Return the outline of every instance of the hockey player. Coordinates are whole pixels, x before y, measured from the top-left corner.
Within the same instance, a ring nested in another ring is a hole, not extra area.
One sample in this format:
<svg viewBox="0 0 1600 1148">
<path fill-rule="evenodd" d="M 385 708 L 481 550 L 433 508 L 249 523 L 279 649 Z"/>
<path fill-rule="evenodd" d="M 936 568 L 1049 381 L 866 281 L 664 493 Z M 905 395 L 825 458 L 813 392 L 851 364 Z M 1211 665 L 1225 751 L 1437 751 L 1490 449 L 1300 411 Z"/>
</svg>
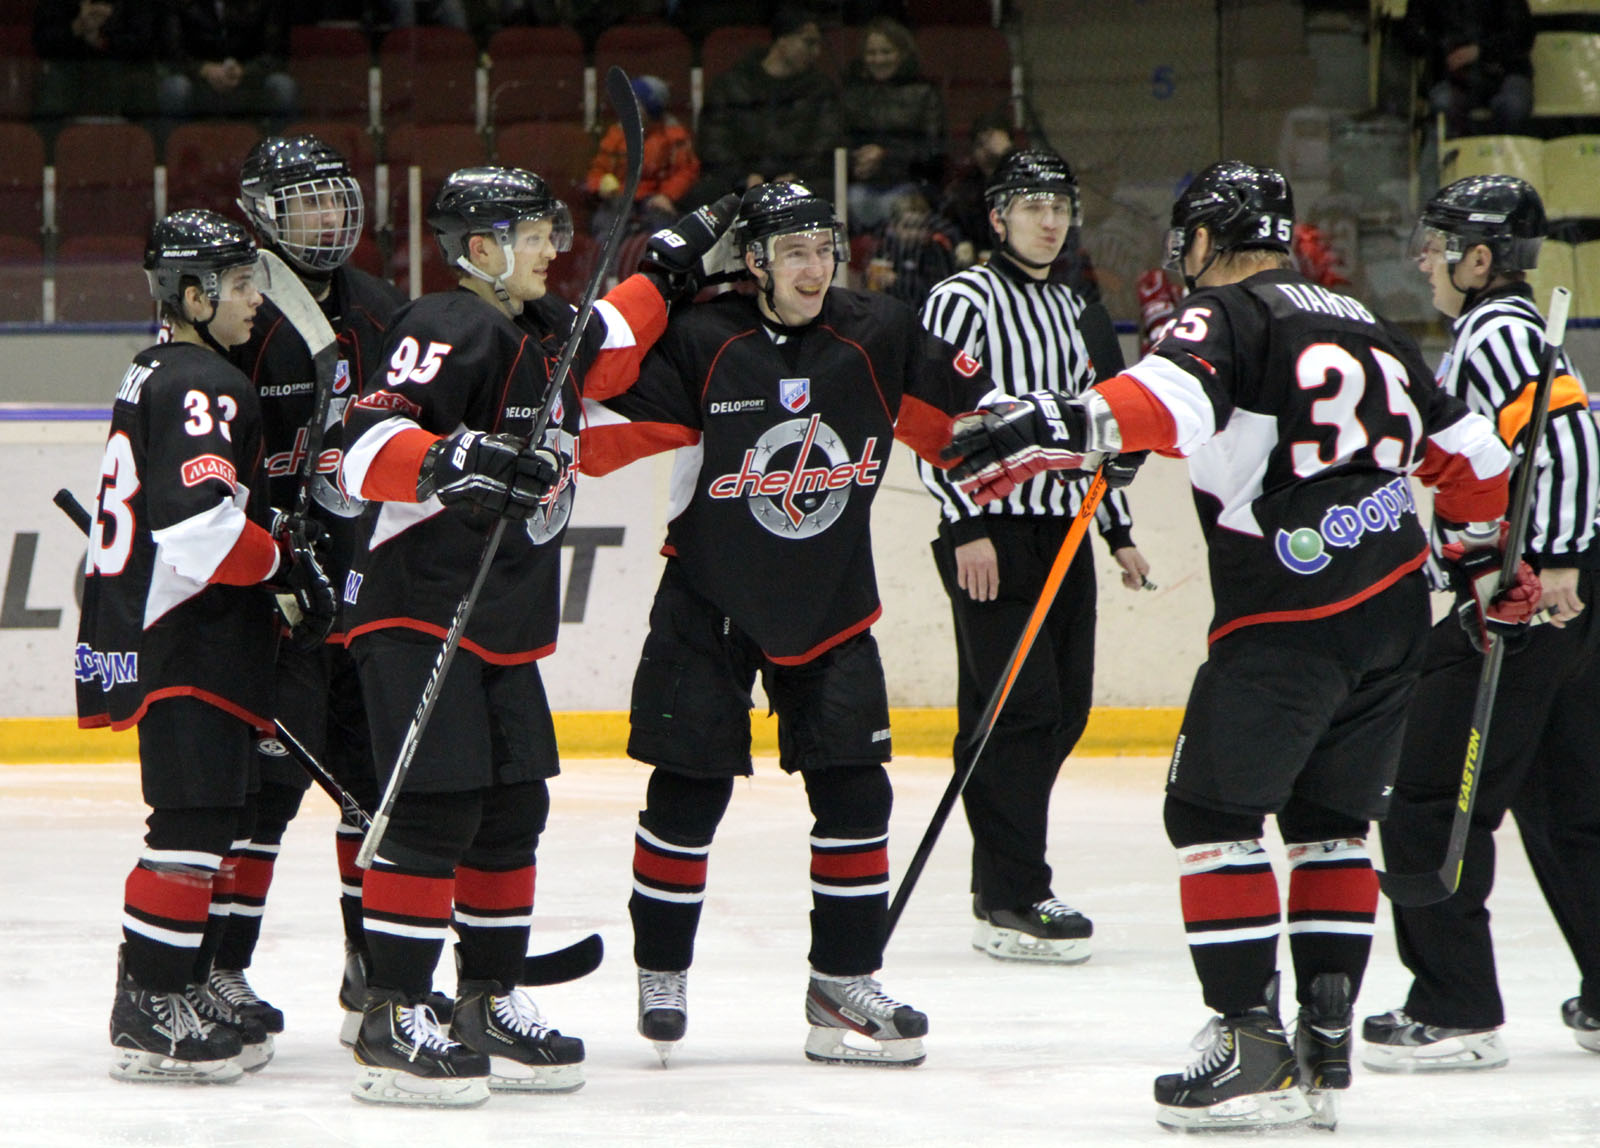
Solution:
<svg viewBox="0 0 1600 1148">
<path fill-rule="evenodd" d="M 1508 647 L 1498 683 L 1487 748 L 1477 765 L 1477 791 L 1458 889 L 1443 902 L 1421 907 L 1392 906 L 1399 956 L 1415 977 L 1403 1007 L 1364 1021 L 1362 1063 L 1379 1071 L 1487 1070 L 1509 1060 L 1497 1028 L 1504 1022 L 1486 904 L 1495 873 L 1494 832 L 1508 809 L 1514 812 L 1529 860 L 1582 975 L 1581 994 L 1564 1003 L 1561 1014 L 1581 1046 L 1600 1053 L 1600 770 L 1591 754 L 1595 704 L 1600 698 L 1600 625 L 1591 604 L 1600 552 L 1595 522 L 1600 478 L 1600 446 L 1584 383 L 1569 360 L 1561 357 L 1553 383 L 1548 427 L 1536 453 L 1526 439 L 1534 391 L 1542 373 L 1544 323 L 1526 280 L 1546 231 L 1543 206 L 1533 186 L 1509 175 L 1486 175 L 1457 180 L 1433 196 L 1421 216 L 1414 248 L 1438 309 L 1453 319 L 1453 342 L 1439 374 L 1443 389 L 1490 416 L 1521 465 L 1536 465 L 1535 500 L 1524 556 L 1538 571 L 1550 624 L 1533 627 L 1524 645 Z M 1427 872 L 1444 856 L 1456 805 L 1481 660 L 1468 634 L 1452 618 L 1435 625 L 1408 721 L 1391 808 L 1380 832 L 1387 864 L 1399 872 Z"/>
<path fill-rule="evenodd" d="M 470 584 L 494 519 L 512 519 L 393 809 L 392 819 L 363 887 L 363 926 L 371 961 L 365 1012 L 355 1042 L 358 1100 L 464 1106 L 485 1101 L 489 1089 L 563 1091 L 582 1085 L 583 1042 L 550 1029 L 520 982 L 529 935 L 537 845 L 548 811 L 547 779 L 558 771 L 556 745 L 537 660 L 554 650 L 559 606 L 560 544 L 574 499 L 570 463 L 578 454 L 579 394 L 611 395 L 634 381 L 643 352 L 666 326 L 666 301 L 688 289 L 689 274 L 731 217 L 732 197 L 656 234 L 646 245 L 651 274 L 628 277 L 598 302 L 562 393 L 545 393 L 573 321 L 572 307 L 545 291 L 550 262 L 571 243 L 571 216 L 538 175 L 518 169 L 468 167 L 449 176 L 429 209 L 428 220 L 447 262 L 460 272 L 460 289 L 424 296 L 397 313 L 376 365 L 346 416 L 345 488 L 371 503 L 344 593 L 346 629 L 360 675 L 381 783 L 387 781 L 456 606 Z M 425 1001 L 448 926 L 458 931 L 456 998 L 448 1036 Z M 546 401 L 553 405 L 547 432 L 537 444 L 526 441 Z"/>
<path fill-rule="evenodd" d="M 1215 1011 L 1194 1064 L 1154 1081 L 1160 1123 L 1188 1129 L 1278 1125 L 1306 1120 L 1316 1102 L 1321 1122 L 1333 1122 L 1331 1091 L 1348 1087 L 1351 1010 L 1367 962 L 1378 892 L 1365 841 L 1369 819 L 1382 816 L 1396 767 L 1405 711 L 1422 661 L 1430 613 L 1422 565 L 1428 552 L 1406 479 L 1412 473 L 1435 488 L 1436 519 L 1452 526 L 1495 523 L 1505 509 L 1508 454 L 1487 421 L 1435 386 L 1413 342 L 1357 301 L 1310 283 L 1291 268 L 1292 194 L 1281 173 L 1229 160 L 1202 171 L 1174 204 L 1168 254 L 1192 288 L 1169 335 L 1141 362 L 1070 401 L 1039 391 L 962 422 L 952 448 L 965 457 L 957 475 L 980 503 L 1001 496 L 1042 469 L 1086 467 L 1091 453 L 1152 449 L 1187 456 L 1208 551 L 1214 606 L 1209 657 L 1197 672 L 1168 774 L 1164 824 L 1178 854 L 1184 922 L 1205 1001 Z M 1276 961 L 1281 903 L 1262 837 L 1266 814 L 1274 814 L 1289 855 L 1289 942 L 1300 1012 L 1294 1048 L 1279 1021 Z M 1526 620 L 1538 592 L 1525 568 L 1512 599 L 1493 608 L 1508 621 Z"/>
<path fill-rule="evenodd" d="M 346 264 L 363 230 L 363 195 L 343 156 L 313 135 L 264 138 L 242 165 L 239 204 L 260 239 L 299 276 L 334 328 L 340 349 L 309 507 L 312 520 L 329 541 L 329 575 L 341 587 L 358 537 L 361 501 L 347 498 L 338 485 L 341 413 L 377 356 L 389 318 L 406 299 L 396 287 Z M 337 631 L 325 640 L 302 624 L 292 638 L 279 644 L 274 717 L 299 739 L 365 810 L 378 802 L 370 746 L 355 668 Z M 295 816 L 310 780 L 273 735 L 256 741 L 262 787 L 256 800 L 253 833 L 236 844 L 233 898 L 206 991 L 216 1005 L 256 1018 L 271 1032 L 282 1032 L 283 1013 L 258 997 L 247 979 L 278 852 L 288 822 Z M 234 360 L 251 379 L 260 401 L 271 502 L 277 507 L 296 507 L 306 451 L 319 435 L 311 425 L 319 386 L 305 341 L 269 299 L 258 310 L 250 342 L 232 352 Z M 364 992 L 360 896 L 362 870 L 353 863 L 363 829 L 347 815 L 335 831 L 348 966 L 339 999 L 346 1012 L 345 1043 L 353 1043 Z"/>
<path fill-rule="evenodd" d="M 985 759 L 961 793 L 972 836 L 973 947 L 994 958 L 1073 964 L 1089 959 L 1092 923 L 1054 895 L 1047 855 L 1049 797 L 1059 770 L 1085 728 L 1092 699 L 1096 609 L 1094 558 L 1086 547 L 1076 557 L 990 738 Z M 1050 150 L 1021 150 L 1002 158 L 988 182 L 989 219 L 999 242 L 993 258 L 937 284 L 921 311 L 925 327 L 981 362 L 1008 395 L 1040 389 L 1075 396 L 1095 381 L 1096 371 L 1079 325 L 1086 303 L 1068 286 L 1051 280 L 1051 266 L 1081 222 L 1077 181 L 1066 161 Z M 932 551 L 952 607 L 957 644 L 959 725 L 954 752 L 958 770 L 966 767 L 986 703 L 1044 586 L 1046 576 L 1088 488 L 1087 478 L 1064 483 L 1045 474 L 981 509 L 962 494 L 941 467 L 919 459 L 918 473 L 941 507 L 941 522 Z M 1131 516 L 1124 493 L 1116 490 L 1097 510 L 1096 522 L 1130 589 L 1140 589 L 1150 568 L 1131 540 Z"/>
<path fill-rule="evenodd" d="M 143 854 L 127 879 L 116 997 L 110 1023 L 114 1078 L 138 1081 L 228 1082 L 271 1057 L 272 1040 L 257 1020 L 221 1015 L 203 990 L 232 895 L 231 845 L 246 833 L 255 733 L 271 730 L 271 666 L 276 635 L 270 582 L 293 589 L 302 610 L 331 618 L 333 592 L 303 531 L 274 531 L 262 462 L 261 416 L 254 389 L 224 356 L 247 339 L 259 304 L 256 246 L 244 228 L 208 211 L 179 211 L 154 225 L 143 263 L 172 338 L 137 354 L 116 395 L 89 540 L 75 673 L 80 726 L 138 727 L 143 796 L 150 807 Z"/>
<path fill-rule="evenodd" d="M 869 513 L 894 436 L 929 458 L 946 442 L 953 414 L 970 408 L 989 386 L 976 360 L 923 330 L 907 306 L 881 295 L 829 287 L 849 247 L 831 204 L 796 183 L 768 183 L 744 193 L 731 239 L 739 264 L 758 286 L 756 294 L 731 292 L 676 316 L 630 391 L 591 409 L 582 465 L 586 474 L 602 474 L 651 453 L 680 446 L 662 576 L 632 694 L 629 755 L 655 767 L 637 832 L 630 905 L 639 977 L 639 1030 L 665 1057 L 687 1028 L 686 990 L 713 836 L 730 800 L 734 777 L 751 774 L 750 690 L 758 671 L 778 718 L 781 766 L 803 777 L 814 821 L 811 839 L 811 974 L 805 1001 L 808 1058 L 833 1063 L 915 1065 L 923 1061 L 927 1016 L 885 994 L 875 976 L 882 963 L 889 891 L 887 836 L 892 794 L 884 764 L 891 756 L 885 683 L 870 626 L 880 613 L 870 546 Z"/>
</svg>

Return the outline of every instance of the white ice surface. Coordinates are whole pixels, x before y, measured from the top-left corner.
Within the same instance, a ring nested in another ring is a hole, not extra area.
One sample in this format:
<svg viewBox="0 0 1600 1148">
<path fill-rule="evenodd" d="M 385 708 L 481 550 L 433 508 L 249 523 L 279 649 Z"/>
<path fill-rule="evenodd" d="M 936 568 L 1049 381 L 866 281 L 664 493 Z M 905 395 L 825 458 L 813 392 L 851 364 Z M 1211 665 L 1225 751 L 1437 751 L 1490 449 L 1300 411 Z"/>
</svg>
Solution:
<svg viewBox="0 0 1600 1148">
<path fill-rule="evenodd" d="M 14 1148 L 69 1146 L 475 1148 L 527 1145 L 802 1146 L 1103 1145 L 1180 1143 L 1154 1124 L 1150 1080 L 1189 1061 L 1188 1040 L 1206 1019 L 1180 928 L 1173 857 L 1159 826 L 1161 763 L 1147 758 L 1071 761 L 1054 793 L 1055 891 L 1095 919 L 1095 956 L 1084 966 L 1059 968 L 996 963 L 970 950 L 966 878 L 967 830 L 957 811 L 888 950 L 885 988 L 931 1015 L 927 1064 L 910 1071 L 824 1067 L 803 1060 L 809 816 L 801 787 L 767 760 L 739 787 L 712 854 L 709 893 L 690 985 L 690 1032 L 667 1070 L 634 1031 L 635 993 L 627 914 L 633 829 L 648 771 L 629 762 L 574 761 L 553 785 L 553 814 L 542 850 L 533 948 L 544 951 L 599 930 L 610 949 L 604 966 L 586 980 L 536 991 L 550 1020 L 588 1043 L 587 1086 L 572 1096 L 494 1096 L 484 1108 L 464 1112 L 378 1109 L 350 1100 L 351 1058 L 336 1042 L 341 955 L 330 804 L 313 790 L 283 847 L 251 981 L 288 1015 L 272 1064 L 233 1087 L 136 1086 L 109 1080 L 107 1030 L 123 879 L 138 850 L 144 813 L 133 767 L 27 766 L 0 768 L 0 985 L 1 1144 Z M 1600 1145 L 1600 1056 L 1578 1049 L 1557 1016 L 1561 1001 L 1577 992 L 1577 974 L 1509 828 L 1501 833 L 1501 880 L 1493 903 L 1512 1063 L 1502 1071 L 1440 1077 L 1383 1076 L 1359 1070 L 1334 1142 L 1346 1146 Z M 897 794 L 891 853 L 897 881 L 947 781 L 944 763 L 906 759 L 894 765 Z M 1407 982 L 1384 914 L 1358 1016 L 1400 1003 Z"/>
</svg>

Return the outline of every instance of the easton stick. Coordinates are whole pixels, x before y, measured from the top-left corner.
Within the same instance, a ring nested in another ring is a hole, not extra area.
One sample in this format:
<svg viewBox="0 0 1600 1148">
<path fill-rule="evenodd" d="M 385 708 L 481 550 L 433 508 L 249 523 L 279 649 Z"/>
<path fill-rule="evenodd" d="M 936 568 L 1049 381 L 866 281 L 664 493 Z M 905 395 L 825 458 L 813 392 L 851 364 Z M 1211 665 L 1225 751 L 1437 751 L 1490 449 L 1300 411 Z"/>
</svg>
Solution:
<svg viewBox="0 0 1600 1148">
<path fill-rule="evenodd" d="M 885 944 L 892 935 L 906 904 L 957 801 L 977 766 L 1022 666 L 1040 630 L 1099 505 L 1108 488 L 1103 464 L 1096 472 L 1048 574 L 1038 599 L 980 719 L 978 741 L 965 766 L 954 774 L 939 803 L 889 907 L 885 935 Z"/>
<path fill-rule="evenodd" d="M 1504 638 L 1489 629 L 1473 708 L 1457 802 L 1444 857 L 1438 870 L 1409 874 L 1378 872 L 1380 887 L 1393 903 L 1406 907 L 1419 907 L 1441 902 L 1455 893 L 1460 881 L 1467 838 L 1476 797 L 1478 769 L 1487 751 L 1492 714 L 1504 653 Z M 1544 359 L 1527 428 L 1523 463 L 1511 498 L 1509 526 L 1495 595 L 1510 588 L 1520 562 L 1531 516 L 1537 455 L 1546 430 L 1554 375 L 1563 343 L 1571 293 L 1562 286 L 1553 290 L 1546 327 Z"/>
<path fill-rule="evenodd" d="M 419 700 L 418 707 L 403 740 L 379 806 L 356 857 L 356 865 L 369 869 L 390 821 L 398 795 L 432 713 L 440 687 L 460 645 L 465 626 L 485 582 L 506 528 L 506 518 L 496 520 L 481 554 L 471 586 L 459 602 Z M 625 212 L 616 213 L 590 276 L 568 338 L 550 379 L 528 442 L 541 443 L 556 399 L 565 382 L 607 270 L 616 253 Z M 624 133 L 628 158 L 627 180 L 619 203 L 632 204 L 642 173 L 643 129 L 641 113 L 628 76 L 620 67 L 612 66 L 606 73 L 607 96 L 617 114 Z"/>
</svg>

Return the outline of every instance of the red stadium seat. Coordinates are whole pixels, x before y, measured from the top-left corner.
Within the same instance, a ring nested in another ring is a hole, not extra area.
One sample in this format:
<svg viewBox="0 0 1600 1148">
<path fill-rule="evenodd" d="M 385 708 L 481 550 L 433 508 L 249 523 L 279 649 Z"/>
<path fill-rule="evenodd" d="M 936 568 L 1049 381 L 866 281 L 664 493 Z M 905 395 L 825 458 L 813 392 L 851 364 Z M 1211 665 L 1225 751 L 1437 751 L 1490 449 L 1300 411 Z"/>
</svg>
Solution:
<svg viewBox="0 0 1600 1148">
<path fill-rule="evenodd" d="M 548 182 L 555 194 L 570 207 L 576 227 L 583 228 L 590 215 L 589 195 L 584 185 L 589 165 L 596 150 L 596 138 L 579 124 L 551 122 L 545 123 L 531 122 L 511 125 L 497 132 L 495 140 L 496 163 L 534 171 Z"/>
<path fill-rule="evenodd" d="M 0 122 L 0 156 L 6 157 L 0 165 L 0 233 L 38 241 L 43 225 L 44 149 L 43 140 L 29 125 Z"/>
<path fill-rule="evenodd" d="M 1010 115 L 1012 92 L 1012 63 L 1009 45 L 1004 33 L 994 28 L 970 27 L 923 27 L 916 34 L 923 73 L 940 84 L 943 93 L 947 122 L 963 130 L 979 117 L 1001 112 Z"/>
<path fill-rule="evenodd" d="M 194 208 L 205 208 L 234 219 L 241 218 L 237 205 L 239 172 L 244 160 L 261 137 L 256 127 L 251 123 L 220 121 L 194 121 L 179 125 L 168 137 L 165 149 L 167 187 L 166 212 Z"/>
<path fill-rule="evenodd" d="M 715 77 L 734 65 L 754 48 L 767 46 L 771 39 L 769 28 L 761 25 L 727 25 L 712 30 L 701 43 L 699 59 L 707 89 Z"/>
<path fill-rule="evenodd" d="M 379 53 L 382 93 L 383 124 L 386 129 L 400 123 L 477 125 L 477 48 L 470 34 L 463 30 L 440 26 L 398 27 L 385 36 Z"/>
<path fill-rule="evenodd" d="M 392 269 L 395 280 L 405 287 L 409 271 L 408 233 L 410 214 L 407 171 L 414 165 L 421 169 L 421 194 L 419 210 L 425 210 L 449 173 L 464 167 L 481 165 L 488 162 L 483 137 L 469 125 L 434 124 L 397 126 L 387 137 L 386 156 L 389 175 L 388 217 L 394 238 L 394 263 Z M 424 225 L 422 249 L 425 292 L 453 287 L 455 278 L 438 257 L 437 246 Z"/>
<path fill-rule="evenodd" d="M 537 120 L 553 120 L 583 123 L 586 117 L 585 80 L 586 59 L 583 43 L 577 32 L 569 27 L 511 27 L 498 30 L 490 38 L 487 53 L 491 63 L 489 78 L 489 121 L 495 125 Z"/>
<path fill-rule="evenodd" d="M 56 228 L 63 237 L 99 234 L 147 234 L 154 220 L 154 190 L 155 148 L 150 134 L 136 124 L 70 124 L 58 134 L 53 148 L 56 177 Z"/>
<path fill-rule="evenodd" d="M 693 61 L 693 48 L 687 36 L 677 28 L 661 23 L 617 24 L 600 35 L 595 44 L 595 68 L 597 76 L 603 77 L 611 65 L 621 66 L 631 77 L 653 74 L 666 82 L 670 89 L 669 110 L 687 123 L 691 106 L 691 77 Z"/>
<path fill-rule="evenodd" d="M 37 66 L 33 51 L 30 24 L 0 24 L 0 120 L 26 120 L 32 115 L 34 82 Z"/>
<path fill-rule="evenodd" d="M 153 321 L 155 310 L 142 264 L 146 234 L 121 235 L 99 234 L 63 239 L 57 251 L 56 264 L 56 316 L 58 320 L 78 322 L 128 322 Z"/>
<path fill-rule="evenodd" d="M 42 246 L 37 238 L 0 234 L 0 323 L 15 322 L 37 322 L 42 319 L 43 279 L 44 263 Z"/>
<path fill-rule="evenodd" d="M 319 118 L 357 118 L 368 121 L 371 51 L 366 36 L 354 27 L 291 26 L 288 70 L 298 84 L 298 102 L 303 115 Z"/>
</svg>

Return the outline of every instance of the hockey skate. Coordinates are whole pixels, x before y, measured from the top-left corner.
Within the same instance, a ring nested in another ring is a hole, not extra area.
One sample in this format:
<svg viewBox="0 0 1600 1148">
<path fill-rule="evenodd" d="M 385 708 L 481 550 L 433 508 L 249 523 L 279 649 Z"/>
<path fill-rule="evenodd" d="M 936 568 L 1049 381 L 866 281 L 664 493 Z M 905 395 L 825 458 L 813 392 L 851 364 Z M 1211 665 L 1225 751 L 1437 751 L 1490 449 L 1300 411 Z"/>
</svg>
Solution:
<svg viewBox="0 0 1600 1148">
<path fill-rule="evenodd" d="M 974 898 L 974 913 L 978 920 L 972 939 L 972 947 L 996 960 L 1068 964 L 1082 963 L 1090 957 L 1090 940 L 1093 930 L 1092 922 L 1081 913 L 1052 896 L 1023 909 L 984 910 Z"/>
<path fill-rule="evenodd" d="M 667 1065 L 672 1051 L 685 1034 L 687 1021 L 686 990 L 687 971 L 656 971 L 639 968 L 638 973 L 638 1030 L 640 1035 L 650 1040 L 663 1066 Z"/>
<path fill-rule="evenodd" d="M 923 1063 L 925 1054 L 922 1038 L 929 1029 L 926 1015 L 884 994 L 881 984 L 870 975 L 836 977 L 812 972 L 806 999 L 806 1016 L 811 1026 L 804 1051 L 809 1060 L 833 1064 L 911 1067 Z"/>
<path fill-rule="evenodd" d="M 119 950 L 118 987 L 110 1019 L 110 1038 L 114 1053 L 110 1074 L 115 1079 L 137 1082 L 234 1083 L 244 1074 L 238 1059 L 242 1043 L 236 1031 L 200 1017 L 184 994 L 143 990 L 124 971 Z"/>
<path fill-rule="evenodd" d="M 1580 998 L 1574 997 L 1564 1002 L 1561 1012 L 1563 1021 L 1573 1031 L 1574 1039 L 1579 1046 L 1589 1051 L 1600 1052 L 1600 1018 L 1590 1013 L 1581 1006 Z"/>
<path fill-rule="evenodd" d="M 571 1092 L 583 1087 L 584 1044 L 581 1039 L 565 1036 L 545 1023 L 529 992 L 518 986 L 506 993 L 497 981 L 461 981 L 448 1034 L 454 1041 L 489 1058 L 489 1087 L 491 1091 Z"/>
<path fill-rule="evenodd" d="M 1186 1131 L 1276 1128 L 1305 1123 L 1313 1112 L 1301 1086 L 1301 1072 L 1277 1015 L 1277 975 L 1268 984 L 1266 1003 L 1237 1016 L 1214 1016 L 1192 1043 L 1201 1055 L 1181 1073 L 1163 1074 L 1154 1081 L 1154 1096 L 1158 1105 L 1157 1122 L 1166 1127 Z"/>
<path fill-rule="evenodd" d="M 259 1071 L 273 1058 L 275 1047 L 273 1037 L 259 1019 L 245 1015 L 212 989 L 208 984 L 190 984 L 185 994 L 187 1000 L 202 1020 L 230 1029 L 237 1033 L 241 1042 L 238 1064 L 246 1072 Z"/>
<path fill-rule="evenodd" d="M 483 1104 L 489 1097 L 490 1058 L 449 1038 L 426 1003 L 408 1001 L 402 992 L 368 989 L 367 1002 L 353 1049 L 357 1070 L 351 1095 L 364 1102 L 443 1107 L 469 1107 Z"/>
<path fill-rule="evenodd" d="M 1349 975 L 1325 973 L 1315 976 L 1311 983 L 1312 1004 L 1301 1006 L 1295 1031 L 1294 1046 L 1308 1103 L 1312 1111 L 1311 1126 L 1329 1130 L 1336 1128 L 1338 1119 L 1338 1092 L 1349 1088 L 1351 1081 L 1350 1053 L 1353 1021 Z"/>
<path fill-rule="evenodd" d="M 1361 1059 L 1366 1067 L 1378 1072 L 1432 1072 L 1486 1070 L 1504 1066 L 1510 1058 L 1496 1027 L 1476 1029 L 1430 1025 L 1412 1019 L 1400 1008 L 1387 1013 L 1366 1018 L 1363 1027 L 1364 1050 Z"/>
<path fill-rule="evenodd" d="M 212 995 L 224 1001 L 240 1016 L 253 1018 L 261 1023 L 267 1033 L 274 1034 L 284 1031 L 284 1017 L 281 1011 L 259 997 L 249 983 L 243 970 L 234 970 L 213 968 L 205 986 Z"/>
<path fill-rule="evenodd" d="M 338 998 L 343 1015 L 339 1037 L 340 1044 L 353 1049 L 362 1023 L 364 1003 L 367 991 L 368 959 L 365 954 L 353 948 L 347 940 L 345 967 Z M 423 999 L 442 1027 L 451 1022 L 454 1003 L 453 998 L 434 990 Z"/>
</svg>

